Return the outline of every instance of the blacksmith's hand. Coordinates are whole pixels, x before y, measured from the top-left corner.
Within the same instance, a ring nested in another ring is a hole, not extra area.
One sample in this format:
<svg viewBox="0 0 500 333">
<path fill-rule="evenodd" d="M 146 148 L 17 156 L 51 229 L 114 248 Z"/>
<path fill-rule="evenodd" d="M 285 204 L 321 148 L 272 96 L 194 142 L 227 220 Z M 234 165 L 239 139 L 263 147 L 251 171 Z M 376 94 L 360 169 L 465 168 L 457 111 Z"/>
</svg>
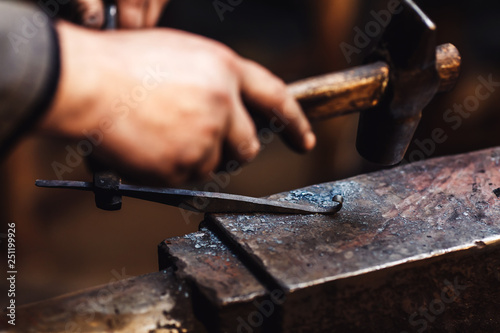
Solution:
<svg viewBox="0 0 500 333">
<path fill-rule="evenodd" d="M 61 48 L 62 72 L 55 100 L 39 127 L 41 132 L 73 139 L 81 145 L 82 152 L 87 151 L 90 143 L 94 154 L 123 175 L 159 185 L 178 185 L 192 179 L 206 178 L 217 168 L 222 154 L 231 156 L 233 160 L 242 163 L 254 159 L 261 148 L 255 126 L 245 106 L 249 105 L 261 116 L 268 119 L 270 125 L 297 151 L 304 152 L 313 149 L 316 139 L 300 107 L 288 92 L 283 82 L 261 66 L 239 56 L 226 46 L 207 38 L 171 29 L 95 31 L 60 21 L 57 25 Z"/>
</svg>

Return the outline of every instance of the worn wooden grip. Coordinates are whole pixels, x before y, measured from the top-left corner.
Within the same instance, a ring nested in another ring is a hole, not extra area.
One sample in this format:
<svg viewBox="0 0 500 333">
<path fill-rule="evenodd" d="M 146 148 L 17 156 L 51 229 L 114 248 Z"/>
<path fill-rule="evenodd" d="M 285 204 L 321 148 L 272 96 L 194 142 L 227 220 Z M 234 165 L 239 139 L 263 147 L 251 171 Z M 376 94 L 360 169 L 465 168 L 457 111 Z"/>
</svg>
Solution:
<svg viewBox="0 0 500 333">
<path fill-rule="evenodd" d="M 308 118 L 313 119 L 326 118 L 345 114 L 366 109 L 374 106 L 379 102 L 383 95 L 389 79 L 389 68 L 387 64 L 383 62 L 378 62 L 373 64 L 356 67 L 348 70 L 302 80 L 289 85 L 289 91 L 299 102 L 302 106 Z"/>
<path fill-rule="evenodd" d="M 357 67 L 347 70 L 303 80 L 287 85 L 290 92 L 302 106 L 309 119 L 320 119 L 334 117 L 371 108 L 379 103 L 383 96 L 389 80 L 389 66 L 384 62 L 377 62 L 372 64 Z M 437 47 L 436 52 L 436 66 L 440 79 L 439 92 L 448 91 L 452 89 L 458 78 L 460 70 L 461 58 L 458 49 L 451 44 L 444 44 Z"/>
</svg>

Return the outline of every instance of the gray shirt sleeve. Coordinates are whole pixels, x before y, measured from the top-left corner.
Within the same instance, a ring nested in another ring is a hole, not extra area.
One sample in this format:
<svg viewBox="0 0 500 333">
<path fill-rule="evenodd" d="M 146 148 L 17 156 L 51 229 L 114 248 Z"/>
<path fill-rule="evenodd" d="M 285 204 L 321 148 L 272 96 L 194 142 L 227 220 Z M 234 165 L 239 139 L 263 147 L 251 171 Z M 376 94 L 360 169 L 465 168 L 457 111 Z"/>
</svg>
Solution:
<svg viewBox="0 0 500 333">
<path fill-rule="evenodd" d="M 24 3 L 20 1 L 0 1 L 0 145 L 0 160 L 22 134 L 32 126 L 49 106 L 57 89 L 60 67 L 58 38 L 50 19 L 41 9 Z"/>
</svg>

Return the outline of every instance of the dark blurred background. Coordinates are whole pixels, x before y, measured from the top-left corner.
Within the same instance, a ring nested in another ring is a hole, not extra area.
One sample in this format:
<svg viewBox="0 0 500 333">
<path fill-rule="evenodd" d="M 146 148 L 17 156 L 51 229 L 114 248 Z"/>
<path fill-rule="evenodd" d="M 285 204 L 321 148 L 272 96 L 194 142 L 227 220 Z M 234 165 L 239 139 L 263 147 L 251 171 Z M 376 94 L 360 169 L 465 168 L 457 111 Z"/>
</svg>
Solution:
<svg viewBox="0 0 500 333">
<path fill-rule="evenodd" d="M 56 177 L 51 166 L 52 161 L 64 161 L 66 155 L 65 146 L 72 143 L 30 137 L 25 139 L 1 165 L 0 180 L 0 217 L 3 222 L 1 232 L 5 232 L 7 222 L 16 222 L 18 261 L 17 304 L 35 301 L 108 282 L 124 275 L 139 275 L 157 270 L 156 246 L 163 239 L 196 231 L 202 216 L 191 216 L 188 220 L 175 208 L 129 199 L 124 200 L 123 210 L 116 212 L 105 212 L 95 209 L 92 194 L 58 190 L 37 189 L 34 185 L 35 178 L 52 179 Z M 364 29 L 365 23 L 373 19 L 369 11 L 386 8 L 386 1 L 337 0 L 293 1 L 287 0 L 245 0 L 225 13 L 222 21 L 211 0 L 172 0 L 164 15 L 161 25 L 190 31 L 222 41 L 244 56 L 259 62 L 284 79 L 290 81 L 345 68 L 363 62 L 360 56 L 350 65 L 339 48 L 342 41 L 353 45 L 354 27 Z M 474 96 L 481 77 L 487 79 L 491 75 L 496 82 L 500 82 L 500 3 L 496 0 L 438 0 L 416 0 L 435 22 L 439 33 L 438 43 L 451 42 L 457 46 L 463 56 L 463 68 L 460 80 L 453 92 L 438 96 L 426 109 L 414 142 L 427 142 L 435 128 L 443 128 L 448 139 L 424 152 L 426 158 L 475 150 L 500 145 L 500 94 L 494 92 L 491 97 L 481 102 L 478 109 L 461 118 L 460 126 L 445 119 L 446 112 L 456 104 L 462 104 L 468 96 Z M 261 196 L 352 176 L 378 168 L 360 159 L 355 149 L 357 115 L 350 115 L 314 124 L 318 139 L 318 149 L 307 155 L 298 155 L 288 150 L 277 137 L 266 145 L 257 160 L 244 168 L 240 174 L 232 177 L 227 187 L 220 191 L 255 196 Z M 76 180 L 90 180 L 91 176 L 83 165 L 65 178 Z M 423 148 L 415 143 L 409 148 L 409 154 Z M 0 237 L 2 251 L 5 251 L 5 239 Z M 202 189 L 204 184 L 196 184 L 197 189 Z"/>
</svg>

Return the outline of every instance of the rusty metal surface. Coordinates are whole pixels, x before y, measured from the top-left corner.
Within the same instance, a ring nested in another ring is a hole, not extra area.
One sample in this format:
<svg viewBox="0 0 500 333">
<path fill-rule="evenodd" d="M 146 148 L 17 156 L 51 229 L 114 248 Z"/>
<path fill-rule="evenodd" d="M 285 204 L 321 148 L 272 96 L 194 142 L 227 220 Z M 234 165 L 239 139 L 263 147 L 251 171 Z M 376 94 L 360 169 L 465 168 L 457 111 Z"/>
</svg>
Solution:
<svg viewBox="0 0 500 333">
<path fill-rule="evenodd" d="M 201 229 L 201 231 L 181 237 L 172 238 L 161 243 L 159 247 L 160 268 L 177 267 L 176 275 L 180 278 L 190 282 L 192 286 L 194 302 L 194 312 L 207 327 L 213 332 L 236 332 L 239 324 L 238 317 L 242 314 L 251 312 L 255 310 L 254 302 L 261 302 L 268 297 L 266 289 L 248 269 L 233 253 L 229 248 L 225 245 L 210 231 Z M 254 332 L 261 332 L 262 327 L 266 326 L 264 324 Z"/>
<path fill-rule="evenodd" d="M 284 314 L 276 329 L 267 332 L 382 332 L 495 332 L 500 324 L 500 291 L 498 287 L 500 280 L 500 248 L 496 245 L 493 249 L 479 248 L 464 252 L 458 252 L 424 260 L 419 263 L 406 264 L 306 288 L 287 295 L 286 300 L 279 310 Z"/>
<path fill-rule="evenodd" d="M 500 247 L 495 245 L 490 247 L 476 248 L 465 251 L 455 252 L 428 259 L 384 269 L 307 288 L 288 295 L 281 311 L 285 314 L 280 326 L 280 332 L 404 332 L 496 332 L 500 324 Z"/>
<path fill-rule="evenodd" d="M 169 272 L 161 272 L 132 278 L 54 299 L 17 308 L 16 319 L 16 326 L 11 326 L 7 324 L 4 314 L 0 320 L 0 331 L 29 333 L 30 332 L 50 332 L 54 333 L 73 332 L 121 332 L 133 333 L 137 332 L 160 333 L 169 332 L 173 333 L 200 332 L 205 332 L 204 328 L 195 317 L 192 311 L 192 294 L 188 284 L 179 279 Z"/>
<path fill-rule="evenodd" d="M 345 197 L 344 209 L 335 216 L 311 215 L 307 216 L 247 215 L 217 215 L 215 221 L 230 237 L 250 253 L 280 281 L 291 290 L 320 282 L 396 265 L 403 262 L 431 257 L 445 252 L 474 247 L 480 241 L 488 244 L 500 241 L 500 202 L 493 192 L 500 184 L 500 170 L 497 163 L 500 159 L 500 148 L 452 158 L 441 158 L 357 177 L 343 181 L 318 185 L 270 197 L 274 199 L 305 203 L 326 200 L 330 193 L 340 193 Z"/>
<path fill-rule="evenodd" d="M 337 182 L 313 186 L 308 188 L 272 196 L 273 199 L 301 202 L 322 202 L 331 192 L 343 194 L 345 200 L 344 209 L 335 216 L 312 215 L 308 216 L 248 215 L 217 215 L 212 220 L 216 227 L 242 249 L 242 254 L 252 261 L 265 272 L 290 295 L 286 302 L 300 308 L 299 312 L 292 311 L 293 307 L 284 307 L 292 312 L 285 311 L 285 315 L 294 314 L 284 320 L 288 328 L 308 322 L 312 315 L 301 306 L 306 298 L 328 294 L 327 290 L 335 286 L 335 281 L 358 277 L 374 272 L 413 263 L 421 263 L 447 253 L 469 252 L 476 248 L 492 248 L 500 244 L 500 201 L 492 191 L 500 187 L 500 148 L 458 156 L 435 159 Z M 327 306 L 325 299 L 320 304 Z"/>
<path fill-rule="evenodd" d="M 186 236 L 168 239 L 160 244 L 160 250 L 163 249 L 167 258 L 160 264 L 160 268 L 166 268 L 173 265 L 179 270 L 175 273 L 182 278 L 196 279 L 198 286 L 205 295 L 220 306 L 231 303 L 247 301 L 256 297 L 265 296 L 265 289 L 259 282 L 231 251 L 212 233 L 206 229 Z"/>
</svg>

